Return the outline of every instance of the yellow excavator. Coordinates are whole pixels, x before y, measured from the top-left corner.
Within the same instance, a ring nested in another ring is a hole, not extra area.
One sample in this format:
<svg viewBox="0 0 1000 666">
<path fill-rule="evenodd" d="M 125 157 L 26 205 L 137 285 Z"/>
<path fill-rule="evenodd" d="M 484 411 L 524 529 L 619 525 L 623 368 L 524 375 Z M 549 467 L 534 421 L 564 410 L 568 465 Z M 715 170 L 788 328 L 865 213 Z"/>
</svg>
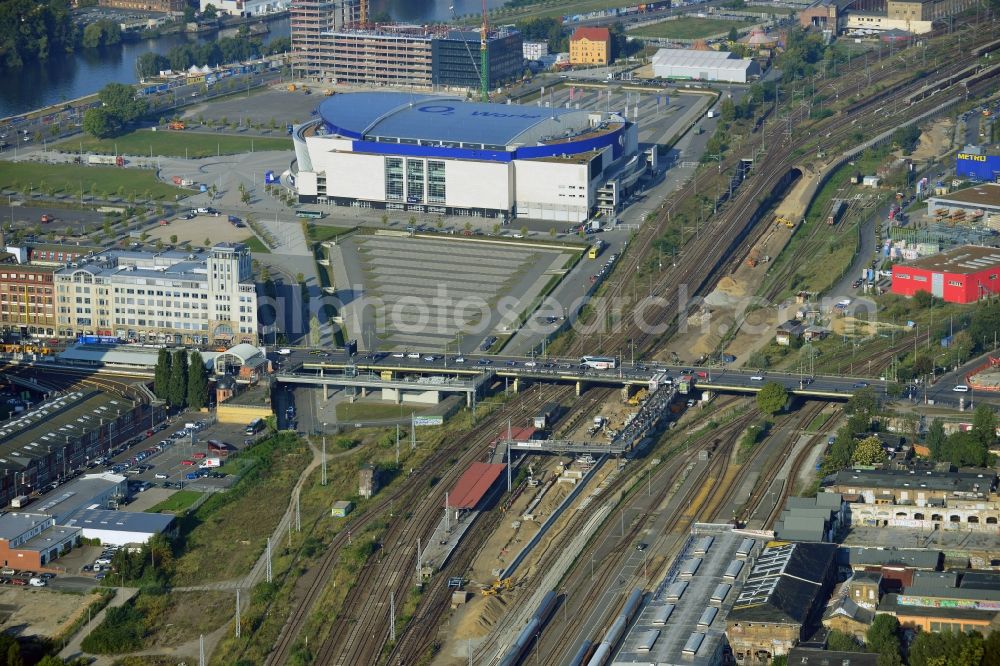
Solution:
<svg viewBox="0 0 1000 666">
<path fill-rule="evenodd" d="M 513 590 L 513 581 L 509 578 L 506 579 L 499 579 L 493 582 L 490 586 L 482 588 L 481 592 L 483 596 L 494 596 L 503 591 Z"/>
</svg>

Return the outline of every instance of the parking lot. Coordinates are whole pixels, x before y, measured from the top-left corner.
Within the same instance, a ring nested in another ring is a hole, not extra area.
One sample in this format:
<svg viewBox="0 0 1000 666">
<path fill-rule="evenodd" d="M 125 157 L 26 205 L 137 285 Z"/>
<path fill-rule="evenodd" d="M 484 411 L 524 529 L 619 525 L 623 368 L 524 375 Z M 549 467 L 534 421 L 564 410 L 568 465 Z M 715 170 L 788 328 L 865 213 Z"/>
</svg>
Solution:
<svg viewBox="0 0 1000 666">
<path fill-rule="evenodd" d="M 228 456 L 219 455 L 210 448 L 209 440 L 223 442 L 233 448 L 230 456 L 245 447 L 244 425 L 209 423 L 203 420 L 187 421 L 181 417 L 174 419 L 168 427 L 141 442 L 127 451 L 115 456 L 108 465 L 109 471 L 125 474 L 132 481 L 145 482 L 154 487 L 179 489 L 184 488 L 206 492 L 213 492 L 227 488 L 235 481 L 235 476 L 221 475 L 214 468 L 201 468 L 207 459 L 218 459 L 220 464 L 224 464 Z M 205 424 L 200 430 L 190 431 L 184 425 L 191 422 Z M 200 470 L 203 475 L 189 479 L 189 475 L 198 474 Z"/>
<path fill-rule="evenodd" d="M 378 236 L 364 236 L 340 244 L 351 285 L 364 284 L 364 296 L 381 300 L 384 319 L 378 331 L 381 349 L 457 350 L 461 333 L 461 351 L 475 350 L 486 335 L 507 333 L 515 327 L 520 315 L 539 295 L 551 276 L 568 265 L 572 257 L 572 252 L 510 243 L 482 243 L 466 239 L 436 239 Z M 376 322 L 364 321 L 361 330 Z M 508 301 L 500 308 L 502 298 Z M 365 314 L 371 318 L 370 307 Z"/>
<path fill-rule="evenodd" d="M 300 90 L 290 93 L 285 85 L 274 85 L 264 91 L 254 93 L 251 98 L 233 97 L 223 100 L 191 106 L 185 112 L 184 117 L 191 119 L 203 118 L 218 121 L 224 118 L 231 122 L 235 121 L 245 125 L 248 120 L 255 125 L 264 125 L 264 129 L 252 133 L 275 136 L 285 136 L 287 124 L 298 124 L 309 120 L 320 103 L 326 98 L 321 94 L 314 93 L 307 95 Z M 273 119 L 278 129 L 270 128 Z"/>
<path fill-rule="evenodd" d="M 248 226 L 237 227 L 227 221 L 227 216 L 197 215 L 191 219 L 184 220 L 180 216 L 175 219 L 168 219 L 168 225 L 157 225 L 149 229 L 147 243 L 155 244 L 158 239 L 165 244 L 170 244 L 172 237 L 176 236 L 178 244 L 183 245 L 189 243 L 194 246 L 202 246 L 207 237 L 213 244 L 223 242 L 242 242 L 254 236 Z"/>
</svg>

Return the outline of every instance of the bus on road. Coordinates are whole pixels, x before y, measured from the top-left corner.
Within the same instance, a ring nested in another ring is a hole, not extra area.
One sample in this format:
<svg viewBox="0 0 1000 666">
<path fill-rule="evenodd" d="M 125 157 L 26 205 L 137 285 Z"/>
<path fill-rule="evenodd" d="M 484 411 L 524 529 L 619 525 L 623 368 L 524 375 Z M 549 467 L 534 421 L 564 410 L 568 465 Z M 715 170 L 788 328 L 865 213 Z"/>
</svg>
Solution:
<svg viewBox="0 0 1000 666">
<path fill-rule="evenodd" d="M 614 369 L 617 367 L 618 363 L 617 359 L 612 357 L 584 356 L 581 360 L 580 364 L 590 368 L 601 370 Z"/>
<path fill-rule="evenodd" d="M 320 219 L 324 217 L 324 213 L 321 211 L 303 209 L 295 210 L 296 217 L 306 219 Z"/>
</svg>

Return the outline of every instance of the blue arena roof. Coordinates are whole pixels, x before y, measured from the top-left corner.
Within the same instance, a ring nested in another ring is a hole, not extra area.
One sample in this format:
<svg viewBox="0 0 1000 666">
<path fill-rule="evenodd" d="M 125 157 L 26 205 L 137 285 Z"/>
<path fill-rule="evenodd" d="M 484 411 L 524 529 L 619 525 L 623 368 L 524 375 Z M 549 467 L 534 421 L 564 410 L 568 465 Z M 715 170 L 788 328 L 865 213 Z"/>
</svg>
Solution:
<svg viewBox="0 0 1000 666">
<path fill-rule="evenodd" d="M 485 146 L 509 146 L 525 142 L 533 145 L 541 138 L 555 138 L 564 133 L 574 134 L 587 129 L 590 115 L 585 111 L 487 103 L 469 103 L 458 97 L 388 92 L 338 94 L 324 101 L 319 108 L 319 114 L 331 133 L 354 139 L 398 139 L 401 143 L 438 142 L 445 144 L 479 144 Z"/>
</svg>

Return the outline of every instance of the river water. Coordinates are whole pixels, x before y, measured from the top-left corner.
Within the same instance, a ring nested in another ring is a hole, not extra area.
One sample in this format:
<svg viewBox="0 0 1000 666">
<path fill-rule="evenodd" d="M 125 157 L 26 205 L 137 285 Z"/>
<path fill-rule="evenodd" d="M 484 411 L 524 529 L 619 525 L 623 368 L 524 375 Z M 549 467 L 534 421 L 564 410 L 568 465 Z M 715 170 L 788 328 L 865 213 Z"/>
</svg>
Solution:
<svg viewBox="0 0 1000 666">
<path fill-rule="evenodd" d="M 29 64 L 18 70 L 0 70 L 0 118 L 27 112 L 35 109 L 91 94 L 110 82 L 132 83 L 137 81 L 134 66 L 135 58 L 148 51 L 165 54 L 173 47 L 191 41 L 199 42 L 216 39 L 220 36 L 232 36 L 234 29 L 201 36 L 190 36 L 182 34 L 167 35 L 155 40 L 143 40 L 101 49 L 82 49 L 74 53 L 58 55 L 41 64 Z M 481 12 L 482 0 L 371 0 L 371 12 L 389 11 L 395 20 L 410 22 L 443 21 L 452 17 Z M 263 41 L 289 35 L 289 19 L 269 22 L 270 31 Z M 489 7 L 501 6 L 504 0 L 486 0 Z"/>
</svg>

